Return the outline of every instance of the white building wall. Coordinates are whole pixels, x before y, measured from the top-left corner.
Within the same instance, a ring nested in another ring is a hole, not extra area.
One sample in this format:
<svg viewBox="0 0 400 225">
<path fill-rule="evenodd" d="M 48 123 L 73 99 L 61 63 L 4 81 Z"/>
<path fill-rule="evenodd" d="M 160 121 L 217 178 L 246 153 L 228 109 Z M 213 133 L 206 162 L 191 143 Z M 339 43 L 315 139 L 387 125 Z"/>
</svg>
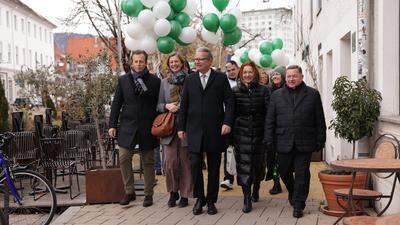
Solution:
<svg viewBox="0 0 400 225">
<path fill-rule="evenodd" d="M 349 76 L 353 80 L 358 79 L 357 66 L 357 37 L 352 35 L 357 34 L 357 0 L 338 0 L 332 1 L 324 0 L 320 1 L 316 0 L 295 0 L 294 17 L 295 28 L 295 32 L 299 32 L 301 26 L 305 30 L 304 41 L 305 45 L 309 44 L 313 62 L 319 72 L 318 77 L 318 86 L 323 102 L 327 126 L 335 115 L 331 107 L 332 99 L 332 88 L 337 77 L 341 75 Z M 365 139 L 357 143 L 357 150 L 361 157 L 369 153 L 370 144 L 381 133 L 392 133 L 400 139 L 400 124 L 399 107 L 400 97 L 399 85 L 400 81 L 399 74 L 399 0 L 370 0 L 370 22 L 371 26 L 370 38 L 371 44 L 369 52 L 370 58 L 370 73 L 368 78 L 371 85 L 382 93 L 383 100 L 381 104 L 381 118 L 378 124 L 375 137 L 369 140 Z M 335 137 L 332 130 L 328 130 L 325 154 L 325 161 L 330 162 L 337 159 L 351 158 L 351 144 Z M 374 179 L 375 190 L 389 193 L 392 180 L 386 180 Z M 397 186 L 394 200 L 386 214 L 400 212 L 400 188 Z M 302 60 L 302 51 L 301 38 L 295 36 L 295 56 L 298 63 L 305 67 L 305 63 Z M 312 84 L 311 80 L 306 71 L 305 76 L 306 83 Z M 377 208 L 381 208 L 384 200 L 376 204 Z M 322 3 L 321 10 L 318 10 L 318 2 Z"/>
<path fill-rule="evenodd" d="M 6 95 L 9 103 L 12 103 L 19 94 L 19 90 L 14 79 L 14 74 L 22 68 L 28 67 L 33 69 L 41 65 L 51 65 L 54 61 L 54 57 L 53 30 L 55 26 L 44 19 L 26 10 L 22 7 L 12 1 L 0 0 L 0 33 L 2 34 L 0 37 L 0 52 L 2 52 L 0 62 L 0 75 L 5 87 Z M 37 60 L 35 59 L 35 55 L 37 55 Z"/>
</svg>

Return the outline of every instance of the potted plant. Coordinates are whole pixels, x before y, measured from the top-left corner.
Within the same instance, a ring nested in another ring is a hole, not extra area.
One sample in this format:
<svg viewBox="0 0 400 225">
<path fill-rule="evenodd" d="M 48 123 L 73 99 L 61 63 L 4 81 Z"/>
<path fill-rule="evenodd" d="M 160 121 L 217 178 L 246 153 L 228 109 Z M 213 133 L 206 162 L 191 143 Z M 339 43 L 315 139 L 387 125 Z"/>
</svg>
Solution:
<svg viewBox="0 0 400 225">
<path fill-rule="evenodd" d="M 364 77 L 356 81 L 350 81 L 346 76 L 342 76 L 336 79 L 333 89 L 334 98 L 332 104 L 332 108 L 336 112 L 336 116 L 330 123 L 329 129 L 334 129 L 335 136 L 344 139 L 352 144 L 352 159 L 355 159 L 356 145 L 356 141 L 366 137 L 372 136 L 373 131 L 375 124 L 380 114 L 380 102 L 382 99 L 381 94 L 376 90 L 369 87 L 366 78 Z M 337 171 L 329 169 L 319 172 L 319 178 L 324 190 L 328 206 L 322 209 L 325 214 L 337 216 L 343 213 L 342 208 L 337 204 L 334 189 L 349 188 L 352 180 L 350 173 L 345 171 Z M 354 185 L 355 188 L 364 188 L 366 177 L 366 173 L 358 173 Z M 360 203 L 359 207 L 363 207 Z M 345 205 L 345 202 L 340 202 Z"/>
</svg>

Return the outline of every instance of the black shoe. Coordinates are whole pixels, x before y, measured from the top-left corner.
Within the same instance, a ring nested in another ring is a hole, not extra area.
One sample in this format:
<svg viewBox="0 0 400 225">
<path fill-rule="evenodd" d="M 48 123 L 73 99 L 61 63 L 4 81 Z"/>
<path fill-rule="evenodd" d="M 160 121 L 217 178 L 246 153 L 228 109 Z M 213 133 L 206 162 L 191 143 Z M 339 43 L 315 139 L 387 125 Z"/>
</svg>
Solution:
<svg viewBox="0 0 400 225">
<path fill-rule="evenodd" d="M 251 199 L 253 202 L 258 202 L 259 200 L 259 194 L 260 184 L 254 184 L 253 187 L 253 191 Z"/>
<path fill-rule="evenodd" d="M 162 173 L 161 169 L 157 169 L 155 173 L 157 175 L 162 175 Z"/>
<path fill-rule="evenodd" d="M 198 198 L 193 208 L 193 214 L 196 215 L 200 215 L 202 212 L 202 207 L 205 206 L 205 201 L 199 198 Z"/>
<path fill-rule="evenodd" d="M 217 210 L 214 203 L 212 202 L 208 202 L 207 205 L 207 213 L 210 215 L 215 215 L 217 212 Z"/>
<path fill-rule="evenodd" d="M 170 192 L 170 197 L 167 204 L 168 204 L 169 207 L 174 207 L 176 206 L 176 202 L 179 198 L 179 193 L 177 192 Z"/>
<path fill-rule="evenodd" d="M 250 196 L 248 196 L 246 197 L 245 195 L 244 200 L 244 204 L 242 210 L 244 213 L 248 213 L 252 211 L 252 199 L 251 201 Z"/>
<path fill-rule="evenodd" d="M 182 196 L 179 202 L 179 207 L 181 208 L 189 206 L 188 205 L 188 198 L 184 198 Z"/>
<path fill-rule="evenodd" d="M 270 191 L 269 189 L 269 193 L 272 195 L 275 195 L 281 193 L 282 193 L 282 189 L 280 184 L 279 179 L 278 180 L 274 180 L 274 185 L 272 189 Z"/>
<path fill-rule="evenodd" d="M 298 218 L 304 217 L 303 216 L 303 210 L 298 208 L 294 208 L 293 215 L 293 217 Z"/>
<path fill-rule="evenodd" d="M 128 205 L 130 201 L 134 201 L 136 198 L 136 197 L 135 193 L 131 194 L 125 194 L 121 201 L 118 203 L 121 205 Z"/>
<path fill-rule="evenodd" d="M 143 203 L 143 207 L 148 207 L 152 205 L 153 205 L 153 200 L 152 196 L 145 196 Z"/>
</svg>

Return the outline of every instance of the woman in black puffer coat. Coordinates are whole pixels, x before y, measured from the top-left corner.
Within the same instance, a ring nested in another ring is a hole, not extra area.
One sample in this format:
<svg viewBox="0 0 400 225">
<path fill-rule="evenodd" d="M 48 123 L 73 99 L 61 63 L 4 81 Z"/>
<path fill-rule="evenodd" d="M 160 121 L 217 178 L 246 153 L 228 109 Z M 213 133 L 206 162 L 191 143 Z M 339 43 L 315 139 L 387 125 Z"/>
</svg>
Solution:
<svg viewBox="0 0 400 225">
<path fill-rule="evenodd" d="M 244 197 L 244 201 L 243 212 L 247 213 L 251 211 L 252 207 L 251 201 L 258 201 L 259 197 L 260 182 L 265 178 L 266 156 L 266 150 L 263 144 L 264 126 L 264 121 L 268 106 L 270 93 L 267 87 L 259 84 L 259 73 L 254 62 L 245 62 L 241 67 L 239 73 L 239 79 L 238 86 L 233 89 L 235 104 L 235 120 L 233 128 L 233 138 L 235 149 L 235 154 L 237 169 L 237 181 L 238 185 L 242 186 Z M 251 187 L 253 184 L 253 194 L 251 194 Z"/>
</svg>

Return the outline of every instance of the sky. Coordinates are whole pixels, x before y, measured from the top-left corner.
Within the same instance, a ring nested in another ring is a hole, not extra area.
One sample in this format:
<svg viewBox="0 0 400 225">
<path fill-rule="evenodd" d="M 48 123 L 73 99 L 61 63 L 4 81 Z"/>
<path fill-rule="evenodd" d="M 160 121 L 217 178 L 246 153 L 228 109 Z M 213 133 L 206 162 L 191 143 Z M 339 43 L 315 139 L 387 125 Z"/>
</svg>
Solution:
<svg viewBox="0 0 400 225">
<path fill-rule="evenodd" d="M 54 32 L 66 32 L 87 33 L 91 33 L 90 28 L 84 25 L 77 28 L 66 28 L 60 23 L 60 19 L 67 17 L 70 11 L 74 6 L 73 0 L 20 0 L 23 2 L 34 10 L 38 13 L 43 16 L 56 25 L 57 25 L 57 29 L 54 30 Z M 246 11 L 256 9 L 271 7 L 286 6 L 292 4 L 293 0 L 271 0 L 267 3 L 262 3 L 263 0 L 231 0 L 227 8 L 228 10 L 238 5 L 239 10 Z M 216 10 L 212 4 L 212 0 L 200 0 L 203 2 L 204 12 L 212 12 Z"/>
</svg>

